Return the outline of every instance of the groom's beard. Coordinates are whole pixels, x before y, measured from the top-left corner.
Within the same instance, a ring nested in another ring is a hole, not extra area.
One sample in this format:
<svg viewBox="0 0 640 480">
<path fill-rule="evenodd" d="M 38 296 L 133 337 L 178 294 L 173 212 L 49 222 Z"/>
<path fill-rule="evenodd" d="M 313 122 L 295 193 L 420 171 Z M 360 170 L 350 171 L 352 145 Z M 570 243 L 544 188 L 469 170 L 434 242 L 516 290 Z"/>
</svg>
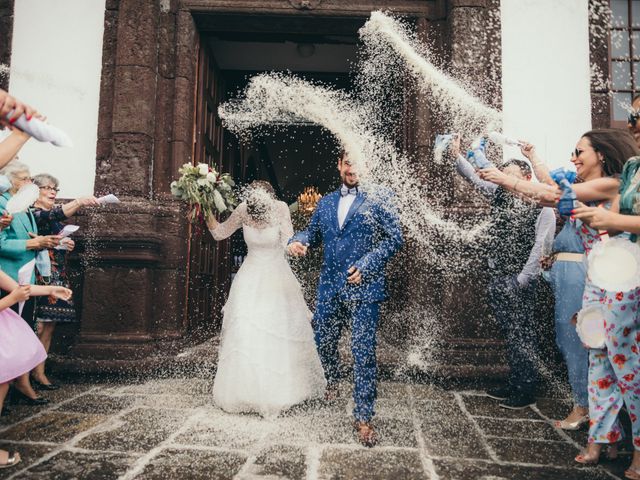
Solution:
<svg viewBox="0 0 640 480">
<path fill-rule="evenodd" d="M 345 177 L 342 177 L 341 179 L 343 184 L 347 187 L 349 188 L 353 188 L 358 186 L 359 184 L 358 180 L 349 180 Z"/>
</svg>

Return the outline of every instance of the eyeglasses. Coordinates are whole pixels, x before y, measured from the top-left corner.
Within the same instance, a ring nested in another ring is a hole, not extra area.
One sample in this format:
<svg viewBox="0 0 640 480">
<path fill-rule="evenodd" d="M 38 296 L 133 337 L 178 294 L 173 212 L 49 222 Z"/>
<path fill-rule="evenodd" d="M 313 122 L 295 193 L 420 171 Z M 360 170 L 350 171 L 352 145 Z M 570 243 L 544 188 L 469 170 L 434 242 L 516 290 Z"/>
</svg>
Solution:
<svg viewBox="0 0 640 480">
<path fill-rule="evenodd" d="M 23 182 L 31 182 L 33 181 L 32 177 L 26 176 L 28 177 L 16 177 L 16 180 Z"/>
<path fill-rule="evenodd" d="M 635 126 L 638 119 L 640 119 L 640 110 L 636 110 L 636 111 L 631 112 L 628 117 L 628 124 Z"/>
<path fill-rule="evenodd" d="M 43 187 L 38 187 L 42 190 L 46 190 L 56 192 L 56 193 L 59 192 L 59 188 L 48 186 L 41 186 Z"/>
</svg>

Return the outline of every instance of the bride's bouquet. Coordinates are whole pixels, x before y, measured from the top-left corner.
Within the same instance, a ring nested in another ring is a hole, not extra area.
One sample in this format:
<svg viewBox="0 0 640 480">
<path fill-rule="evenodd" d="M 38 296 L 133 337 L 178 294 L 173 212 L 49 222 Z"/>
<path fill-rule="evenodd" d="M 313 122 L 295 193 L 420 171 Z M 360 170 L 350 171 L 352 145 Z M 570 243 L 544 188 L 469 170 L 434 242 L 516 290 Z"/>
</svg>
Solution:
<svg viewBox="0 0 640 480">
<path fill-rule="evenodd" d="M 196 165 L 185 163 L 179 170 L 181 177 L 170 184 L 171 192 L 175 197 L 188 203 L 190 207 L 189 218 L 194 224 L 199 220 L 205 220 L 216 209 L 219 213 L 232 212 L 238 203 L 233 191 L 235 183 L 229 174 L 217 172 L 208 165 L 203 163 Z"/>
</svg>

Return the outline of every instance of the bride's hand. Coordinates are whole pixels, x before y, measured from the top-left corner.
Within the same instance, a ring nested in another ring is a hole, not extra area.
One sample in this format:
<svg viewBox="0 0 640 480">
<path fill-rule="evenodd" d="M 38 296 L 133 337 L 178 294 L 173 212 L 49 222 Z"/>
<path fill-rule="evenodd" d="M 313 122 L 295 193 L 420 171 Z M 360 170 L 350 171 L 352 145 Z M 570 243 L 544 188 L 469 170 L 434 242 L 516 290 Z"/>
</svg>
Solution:
<svg viewBox="0 0 640 480">
<path fill-rule="evenodd" d="M 213 214 L 209 214 L 206 220 L 207 227 L 211 230 L 215 229 L 217 227 L 219 223 Z"/>
<path fill-rule="evenodd" d="M 306 255 L 306 254 L 308 247 L 297 241 L 295 241 L 288 245 L 287 249 L 289 254 L 293 256 L 302 256 Z"/>
</svg>

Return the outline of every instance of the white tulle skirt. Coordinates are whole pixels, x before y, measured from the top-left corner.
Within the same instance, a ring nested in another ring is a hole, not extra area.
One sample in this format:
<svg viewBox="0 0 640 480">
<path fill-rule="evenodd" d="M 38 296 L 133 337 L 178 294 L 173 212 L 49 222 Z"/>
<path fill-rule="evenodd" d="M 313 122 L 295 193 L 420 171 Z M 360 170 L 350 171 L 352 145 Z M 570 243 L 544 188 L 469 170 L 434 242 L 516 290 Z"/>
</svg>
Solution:
<svg viewBox="0 0 640 480">
<path fill-rule="evenodd" d="M 231 287 L 229 298 L 223 310 L 224 315 L 218 359 L 218 366 L 213 389 L 214 403 L 227 412 L 256 412 L 264 416 L 273 416 L 294 405 L 323 395 L 326 383 L 315 345 L 311 323 L 311 314 L 305 302 L 298 282 L 282 254 L 269 258 L 249 254 L 236 276 Z"/>
</svg>

